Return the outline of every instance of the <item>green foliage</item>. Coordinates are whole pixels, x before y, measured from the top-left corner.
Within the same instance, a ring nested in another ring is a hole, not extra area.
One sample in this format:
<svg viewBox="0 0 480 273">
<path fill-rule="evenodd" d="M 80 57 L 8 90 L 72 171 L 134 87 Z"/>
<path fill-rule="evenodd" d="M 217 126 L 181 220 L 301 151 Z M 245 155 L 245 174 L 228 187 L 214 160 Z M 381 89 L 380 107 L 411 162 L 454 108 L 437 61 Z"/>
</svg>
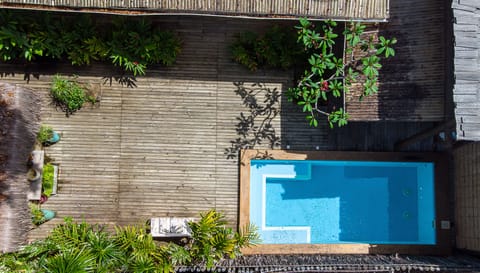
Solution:
<svg viewBox="0 0 480 273">
<path fill-rule="evenodd" d="M 52 127 L 45 125 L 41 125 L 39 132 L 37 135 L 37 139 L 40 143 L 44 144 L 48 142 L 53 136 L 54 131 L 53 131 Z"/>
<path fill-rule="evenodd" d="M 193 228 L 192 237 L 186 245 L 178 245 L 174 243 L 160 244 L 153 240 L 152 236 L 146 232 L 146 226 L 134 226 L 116 227 L 116 231 L 113 235 L 105 231 L 103 226 L 88 224 L 84 222 L 76 223 L 70 218 L 66 218 L 64 223 L 55 227 L 46 239 L 37 241 L 14 253 L 0 255 L 0 272 L 96 272 L 100 273 L 121 272 L 133 272 L 172 273 L 177 265 L 206 264 L 210 269 L 219 260 L 227 256 L 233 258 L 238 255 L 240 247 L 246 247 L 258 240 L 258 236 L 252 227 L 247 227 L 237 234 L 225 226 L 226 223 L 222 215 L 213 211 L 203 214 L 198 224 L 190 223 Z"/>
<path fill-rule="evenodd" d="M 136 75 L 144 75 L 147 65 L 154 64 L 173 65 L 181 50 L 180 41 L 176 35 L 171 32 L 161 30 L 145 18 L 134 18 L 118 17 L 114 19 L 112 24 L 99 23 L 95 21 L 88 15 L 55 16 L 50 13 L 42 12 L 22 12 L 1 10 L 0 15 L 0 60 L 5 62 L 12 61 L 22 61 L 29 62 L 41 59 L 62 60 L 69 60 L 72 65 L 89 65 L 93 61 L 106 61 Z"/>
<path fill-rule="evenodd" d="M 52 164 L 48 163 L 49 164 L 45 164 L 43 168 L 42 181 L 43 194 L 49 197 L 52 193 L 54 181 L 54 167 Z"/>
<path fill-rule="evenodd" d="M 295 33 L 279 26 L 273 26 L 262 36 L 256 33 L 248 31 L 237 35 L 230 48 L 234 61 L 245 66 L 251 71 L 255 71 L 259 68 L 266 67 L 287 69 L 293 66 L 299 57 L 303 56 L 303 52 L 302 47 L 295 43 Z"/>
<path fill-rule="evenodd" d="M 215 263 L 226 256 L 232 259 L 241 254 L 240 250 L 242 247 L 246 247 L 258 243 L 259 237 L 254 226 L 250 226 L 244 227 L 242 231 L 238 233 L 233 231 L 231 228 L 226 227 L 227 222 L 222 214 L 215 211 L 215 210 L 211 210 L 201 215 L 200 221 L 196 222 L 191 222 L 189 225 L 192 231 L 192 239 L 188 247 L 194 261 L 205 263 L 207 268 L 212 268 Z"/>
<path fill-rule="evenodd" d="M 302 43 L 306 50 L 312 51 L 308 59 L 309 67 L 298 82 L 297 86 L 289 89 L 286 94 L 289 100 L 294 102 L 302 107 L 302 111 L 307 113 L 306 119 L 311 126 L 318 126 L 318 116 L 327 116 L 330 127 L 347 125 L 349 116 L 345 108 L 345 95 L 349 90 L 352 84 L 356 82 L 363 82 L 363 93 L 360 99 L 378 92 L 378 82 L 379 70 L 382 66 L 380 62 L 382 58 L 388 58 L 394 56 L 395 52 L 392 46 L 396 43 L 396 39 L 386 39 L 381 35 L 376 42 L 373 37 L 365 37 L 365 26 L 360 23 L 348 23 L 343 33 L 347 56 L 345 59 L 335 56 L 334 47 L 339 36 L 335 33 L 338 27 L 336 22 L 332 21 L 321 22 L 317 28 L 307 19 L 302 18 L 298 27 L 298 41 Z M 329 101 L 341 99 L 344 105 L 337 110 L 335 106 L 330 112 L 321 108 Z M 357 59 L 352 57 L 355 50 Z"/>
<path fill-rule="evenodd" d="M 112 32 L 107 40 L 106 45 L 110 50 L 107 55 L 114 65 L 122 66 L 127 71 L 132 71 L 134 75 L 144 75 L 147 64 L 155 64 L 160 63 L 164 65 L 173 65 L 177 56 L 180 52 L 180 42 L 172 32 L 160 31 L 152 26 L 151 22 L 144 19 L 139 20 L 125 19 L 125 17 L 118 17 L 114 22 Z"/>
<path fill-rule="evenodd" d="M 163 272 L 167 273 L 173 271 L 173 267 L 161 248 L 158 247 L 151 235 L 146 233 L 146 227 L 127 226 L 125 227 L 117 227 L 113 240 L 120 250 L 124 253 L 127 258 L 126 265 L 130 272 Z M 157 267 L 162 269 L 159 271 L 154 271 Z"/>
<path fill-rule="evenodd" d="M 65 249 L 57 254 L 53 256 L 47 257 L 47 258 L 43 267 L 46 273 L 86 273 L 95 272 L 95 258 L 89 251 L 84 248 L 72 248 L 70 249 Z"/>
<path fill-rule="evenodd" d="M 118 247 L 112 239 L 110 234 L 105 231 L 103 226 L 86 224 L 86 222 L 76 223 L 67 217 L 64 224 L 56 226 L 47 240 L 53 242 L 56 247 L 58 252 L 61 253 L 65 250 L 74 249 L 81 249 L 81 252 L 89 255 L 93 257 L 93 263 L 91 266 L 95 272 L 112 272 L 113 269 L 121 265 L 124 259 L 124 254 Z"/>
<path fill-rule="evenodd" d="M 81 109 L 85 102 L 90 101 L 84 88 L 78 83 L 74 81 L 69 80 L 58 75 L 55 75 L 52 84 L 50 91 L 50 94 L 55 104 L 63 110 L 67 115 L 67 116 Z"/>
<path fill-rule="evenodd" d="M 39 205 L 33 203 L 29 203 L 29 207 L 30 207 L 32 223 L 35 225 L 39 225 L 45 222 L 43 218 L 43 213 L 40 209 Z"/>
</svg>

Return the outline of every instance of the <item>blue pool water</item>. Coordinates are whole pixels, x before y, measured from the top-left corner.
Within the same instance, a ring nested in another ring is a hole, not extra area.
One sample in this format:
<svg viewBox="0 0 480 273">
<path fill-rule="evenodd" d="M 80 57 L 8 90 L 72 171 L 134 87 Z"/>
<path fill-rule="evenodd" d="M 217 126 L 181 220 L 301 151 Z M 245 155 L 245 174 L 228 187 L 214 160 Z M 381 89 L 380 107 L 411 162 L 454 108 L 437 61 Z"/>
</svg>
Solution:
<svg viewBox="0 0 480 273">
<path fill-rule="evenodd" d="M 434 223 L 435 215 L 434 190 L 434 163 L 416 163 L 392 162 L 281 160 L 252 160 L 250 176 L 250 221 L 258 227 L 263 244 L 277 244 L 316 243 L 321 244 L 344 243 L 397 244 L 436 244 Z"/>
</svg>

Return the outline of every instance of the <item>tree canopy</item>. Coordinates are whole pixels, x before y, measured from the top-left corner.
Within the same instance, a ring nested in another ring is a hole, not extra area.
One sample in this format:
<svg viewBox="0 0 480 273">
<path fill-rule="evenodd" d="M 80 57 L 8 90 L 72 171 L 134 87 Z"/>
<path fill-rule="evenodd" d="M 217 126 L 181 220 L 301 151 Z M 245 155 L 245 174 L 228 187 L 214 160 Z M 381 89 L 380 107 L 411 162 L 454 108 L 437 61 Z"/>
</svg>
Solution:
<svg viewBox="0 0 480 273">
<path fill-rule="evenodd" d="M 300 25 L 296 27 L 298 31 L 298 41 L 303 44 L 305 51 L 309 52 L 308 66 L 295 87 L 288 89 L 287 95 L 288 99 L 302 107 L 303 112 L 307 113 L 306 118 L 311 126 L 318 126 L 318 119 L 321 115 L 327 117 L 330 127 L 346 125 L 349 117 L 345 104 L 345 97 L 353 83 L 363 83 L 363 93 L 360 98 L 377 93 L 379 71 L 382 66 L 380 60 L 394 56 L 395 52 L 392 46 L 396 43 L 396 38 L 388 39 L 382 36 L 376 37 L 372 35 L 364 35 L 366 26 L 360 23 L 352 22 L 347 23 L 343 33 L 343 50 L 345 58 L 339 57 L 334 50 L 335 43 L 339 40 L 337 22 L 331 21 L 320 22 L 317 27 L 306 19 L 300 19 Z M 337 99 L 342 100 L 341 105 L 334 105 L 330 110 L 323 107 L 327 101 Z"/>
</svg>

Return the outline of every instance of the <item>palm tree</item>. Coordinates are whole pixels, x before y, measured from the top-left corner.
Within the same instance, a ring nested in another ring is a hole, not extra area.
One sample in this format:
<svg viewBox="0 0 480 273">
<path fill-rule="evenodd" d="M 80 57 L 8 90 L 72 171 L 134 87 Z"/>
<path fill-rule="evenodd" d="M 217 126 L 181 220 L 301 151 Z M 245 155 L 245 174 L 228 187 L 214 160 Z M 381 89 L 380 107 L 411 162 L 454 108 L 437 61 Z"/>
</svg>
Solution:
<svg viewBox="0 0 480 273">
<path fill-rule="evenodd" d="M 234 232 L 232 228 L 226 227 L 227 223 L 225 219 L 224 215 L 214 210 L 201 214 L 201 219 L 197 222 L 190 222 L 189 225 L 192 231 L 192 238 L 190 242 L 187 246 L 194 263 L 204 263 L 208 269 L 212 268 L 216 262 L 226 257 L 233 258 L 241 254 L 240 250 L 244 247 L 248 247 L 259 242 L 259 237 L 255 226 L 251 225 L 245 227 L 239 232 Z"/>
</svg>

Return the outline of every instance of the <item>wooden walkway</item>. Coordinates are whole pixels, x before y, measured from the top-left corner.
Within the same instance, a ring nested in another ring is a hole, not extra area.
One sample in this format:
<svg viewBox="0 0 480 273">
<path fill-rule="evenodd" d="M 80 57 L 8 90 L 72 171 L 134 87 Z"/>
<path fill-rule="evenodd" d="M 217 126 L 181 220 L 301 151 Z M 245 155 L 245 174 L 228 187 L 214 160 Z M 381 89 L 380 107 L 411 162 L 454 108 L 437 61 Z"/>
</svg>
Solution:
<svg viewBox="0 0 480 273">
<path fill-rule="evenodd" d="M 171 216 L 188 217 L 197 216 L 199 212 L 214 208 L 225 213 L 232 225 L 237 225 L 239 189 L 238 166 L 238 148 L 279 148 L 297 150 L 390 150 L 396 141 L 431 125 L 430 123 L 383 123 L 355 126 L 351 129 L 331 130 L 324 123 L 318 128 L 310 128 L 298 108 L 279 98 L 266 112 L 271 115 L 257 115 L 265 104 L 264 95 L 283 91 L 291 81 L 291 73 L 283 71 L 261 71 L 251 73 L 231 61 L 226 46 L 235 33 L 243 30 L 264 28 L 268 22 L 210 18 L 189 17 L 175 18 L 161 18 L 166 28 L 176 29 L 184 41 L 183 51 L 173 68 L 154 67 L 131 88 L 116 82 L 104 83 L 104 78 L 114 73 L 109 68 L 95 64 L 91 68 L 73 69 L 68 66 L 37 69 L 40 78 L 31 77 L 29 82 L 24 81 L 24 73 L 4 73 L 1 80 L 38 90 L 43 95 L 42 116 L 43 122 L 52 126 L 62 134 L 62 141 L 46 149 L 46 154 L 60 164 L 60 180 L 58 194 L 49 199 L 44 208 L 56 210 L 58 218 L 43 225 L 29 234 L 30 240 L 41 237 L 64 217 L 68 216 L 94 223 L 119 224 L 132 224 L 144 222 L 151 217 Z M 68 118 L 60 111 L 56 111 L 50 103 L 48 92 L 52 77 L 56 72 L 80 75 L 79 80 L 84 83 L 102 84 L 102 101 L 94 107 L 88 106 Z M 253 90 L 260 93 L 256 96 L 256 104 L 252 104 L 251 97 L 241 97 Z M 428 141 L 426 145 L 415 147 L 416 151 L 433 149 Z M 245 117 L 255 116 L 254 125 L 264 129 L 257 129 Z M 260 126 L 264 120 L 269 126 Z"/>
</svg>

